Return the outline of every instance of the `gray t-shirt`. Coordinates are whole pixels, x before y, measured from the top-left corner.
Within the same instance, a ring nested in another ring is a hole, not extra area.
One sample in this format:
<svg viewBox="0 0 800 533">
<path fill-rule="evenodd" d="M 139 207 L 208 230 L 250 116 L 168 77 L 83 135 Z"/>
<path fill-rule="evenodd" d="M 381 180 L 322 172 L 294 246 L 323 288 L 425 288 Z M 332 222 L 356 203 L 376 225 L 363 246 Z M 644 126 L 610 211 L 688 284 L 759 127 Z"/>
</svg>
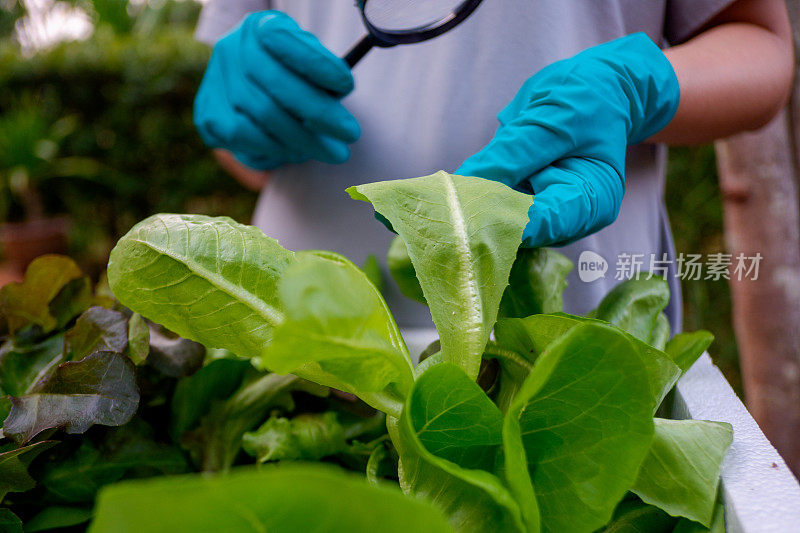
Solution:
<svg viewBox="0 0 800 533">
<path fill-rule="evenodd" d="M 488 143 L 498 126 L 496 114 L 508 103 L 527 78 L 554 61 L 571 56 L 584 49 L 641 30 L 659 44 L 678 43 L 688 38 L 733 0 L 484 0 L 471 17 L 453 30 L 425 43 L 372 50 L 354 69 L 356 88 L 343 102 L 359 121 L 363 132 L 348 162 L 339 166 L 312 162 L 278 168 L 260 198 L 252 222 L 289 249 L 326 249 L 340 252 L 360 264 L 369 253 L 383 259 L 393 236 L 372 217 L 371 205 L 351 200 L 344 190 L 348 186 L 367 182 L 427 175 L 439 170 L 454 171 L 462 161 Z M 642 270 L 649 270 L 651 256 L 660 261 L 666 254 L 673 297 L 667 311 L 674 330 L 680 327 L 680 288 L 674 273 L 674 251 L 663 201 L 666 147 L 643 144 L 629 148 L 626 163 L 626 191 L 618 219 L 609 227 L 559 250 L 576 263 L 565 296 L 565 312 L 586 314 L 618 282 L 617 269 L 637 261 L 633 254 L 641 254 Z M 203 9 L 197 32 L 198 39 L 212 44 L 250 12 L 274 8 L 285 12 L 337 54 L 343 55 L 365 32 L 353 0 L 210 0 Z M 387 299 L 401 327 L 423 327 L 431 324 L 428 309 L 401 296 L 392 282 L 388 282 Z M 608 261 L 605 277 L 583 282 L 578 274 L 578 259 L 583 251 L 593 251 Z"/>
</svg>

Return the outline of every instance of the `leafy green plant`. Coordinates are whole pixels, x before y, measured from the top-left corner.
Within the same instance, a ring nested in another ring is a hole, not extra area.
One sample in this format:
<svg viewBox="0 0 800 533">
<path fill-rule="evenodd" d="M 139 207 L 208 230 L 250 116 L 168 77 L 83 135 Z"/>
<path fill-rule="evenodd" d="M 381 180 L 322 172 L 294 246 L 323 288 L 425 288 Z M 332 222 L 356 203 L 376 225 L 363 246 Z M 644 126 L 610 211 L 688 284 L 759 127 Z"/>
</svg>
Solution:
<svg viewBox="0 0 800 533">
<path fill-rule="evenodd" d="M 169 478 L 114 486 L 103 492 L 99 500 L 97 517 L 90 528 L 92 532 L 190 531 L 205 532 L 234 531 L 345 531 L 356 533 L 424 531 L 434 533 L 448 532 L 447 522 L 436 510 L 422 502 L 406 498 L 396 490 L 385 487 L 370 487 L 361 480 L 332 470 L 308 465 L 294 465 L 259 471 L 239 471 L 224 477 L 191 477 Z"/>
<path fill-rule="evenodd" d="M 353 198 L 372 202 L 380 219 L 398 234 L 405 246 L 393 246 L 393 263 L 409 293 L 427 301 L 440 337 L 439 349 L 414 369 L 401 335 L 381 295 L 364 272 L 336 253 L 313 251 L 291 252 L 257 230 L 226 219 L 187 215 L 157 215 L 138 224 L 116 245 L 109 263 L 109 281 L 115 295 L 128 307 L 189 339 L 229 351 L 259 367 L 351 393 L 386 414 L 389 437 L 399 459 L 397 474 L 402 491 L 437 506 L 456 531 L 591 531 L 641 525 L 655 519 L 670 531 L 681 519 L 702 531 L 715 521 L 715 500 L 721 461 L 731 441 L 731 427 L 714 422 L 662 420 L 653 416 L 677 379 L 707 347 L 707 336 L 677 336 L 666 346 L 669 333 L 662 311 L 669 296 L 666 281 L 656 278 L 632 280 L 615 288 L 587 318 L 560 313 L 560 294 L 568 268 L 564 258 L 551 251 L 517 251 L 532 198 L 495 182 L 440 173 L 428 177 L 368 184 L 347 189 Z M 194 503 L 169 497 L 184 481 L 163 481 L 135 486 L 135 498 L 118 497 L 99 504 L 95 532 L 120 526 L 142 528 L 160 518 L 178 520 L 197 511 Z M 290 427 L 276 437 L 277 420 L 250 435 L 248 447 L 258 455 L 257 438 L 268 436 L 268 451 L 293 435 Z M 164 504 L 144 518 L 131 510 L 143 505 L 150 487 L 160 487 Z M 367 464 L 368 478 L 375 483 L 386 448 L 378 445 Z M 204 507 L 224 514 L 227 503 L 224 498 L 203 500 Z M 253 504 L 247 504 L 260 528 L 269 523 Z M 271 504 L 283 501 L 280 490 L 270 494 Z M 322 441 L 338 430 L 327 428 Z M 268 474 L 280 477 L 281 466 Z"/>
<path fill-rule="evenodd" d="M 180 337 L 120 306 L 102 283 L 93 291 L 89 280 L 70 258 L 47 254 L 30 263 L 24 282 L 9 284 L 0 289 L 0 322 L 4 336 L 0 351 L 0 531 L 36 531 L 87 524 L 97 495 L 104 486 L 120 480 L 203 471 L 226 471 L 234 465 L 314 458 L 363 472 L 372 450 L 382 445 L 386 432 L 383 414 L 369 410 L 364 404 L 340 399 L 324 388 L 296 377 L 266 373 L 228 353 L 208 353 L 202 345 Z"/>
</svg>

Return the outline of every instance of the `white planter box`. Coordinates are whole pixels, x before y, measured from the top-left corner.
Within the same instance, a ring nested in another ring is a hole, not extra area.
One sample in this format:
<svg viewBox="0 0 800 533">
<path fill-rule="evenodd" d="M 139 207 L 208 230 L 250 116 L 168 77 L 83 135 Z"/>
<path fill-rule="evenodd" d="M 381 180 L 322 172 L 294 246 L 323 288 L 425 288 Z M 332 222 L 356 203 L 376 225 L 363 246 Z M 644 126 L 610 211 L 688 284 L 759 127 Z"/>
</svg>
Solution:
<svg viewBox="0 0 800 533">
<path fill-rule="evenodd" d="M 672 413 L 674 418 L 722 421 L 730 423 L 733 427 L 733 443 L 722 465 L 722 488 L 726 514 L 726 530 L 730 533 L 779 533 L 800 532 L 800 486 L 783 460 L 766 438 L 708 355 L 704 354 L 677 384 Z"/>
</svg>

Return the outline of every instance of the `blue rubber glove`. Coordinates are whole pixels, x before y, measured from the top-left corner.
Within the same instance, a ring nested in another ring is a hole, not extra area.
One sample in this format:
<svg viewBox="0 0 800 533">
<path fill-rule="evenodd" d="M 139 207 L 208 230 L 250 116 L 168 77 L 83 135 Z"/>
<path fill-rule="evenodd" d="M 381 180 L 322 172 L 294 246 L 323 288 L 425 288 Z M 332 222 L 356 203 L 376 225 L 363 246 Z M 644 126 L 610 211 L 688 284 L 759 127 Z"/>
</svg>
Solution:
<svg viewBox="0 0 800 533">
<path fill-rule="evenodd" d="M 264 170 L 312 159 L 328 163 L 343 163 L 350 155 L 348 144 L 356 141 L 361 133 L 356 119 L 340 104 L 340 98 L 353 90 L 354 81 L 347 64 L 324 47 L 315 36 L 301 29 L 293 19 L 279 11 L 265 11 L 248 15 L 239 27 L 221 39 L 214 48 L 194 104 L 194 122 L 204 142 L 210 147 L 230 150 L 246 166 Z"/>
<path fill-rule="evenodd" d="M 644 33 L 637 33 L 586 50 L 571 58 L 551 64 L 526 81 L 513 100 L 498 116 L 501 125 L 488 145 L 463 163 L 455 174 L 482 177 L 499 181 L 524 192 L 535 194 L 534 204 L 529 211 L 529 222 L 523 233 L 523 246 L 532 247 L 567 244 L 611 224 L 617 218 L 625 188 L 625 156 L 627 146 L 644 140 L 658 132 L 668 124 L 677 110 L 680 94 L 678 81 L 672 67 L 660 49 Z"/>
</svg>

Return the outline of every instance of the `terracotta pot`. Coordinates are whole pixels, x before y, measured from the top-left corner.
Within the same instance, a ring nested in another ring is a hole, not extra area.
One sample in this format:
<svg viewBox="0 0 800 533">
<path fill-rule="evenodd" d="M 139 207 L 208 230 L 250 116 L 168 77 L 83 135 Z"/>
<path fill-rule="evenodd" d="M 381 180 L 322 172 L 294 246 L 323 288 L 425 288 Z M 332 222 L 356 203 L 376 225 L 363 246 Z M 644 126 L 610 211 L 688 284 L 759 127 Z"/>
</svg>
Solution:
<svg viewBox="0 0 800 533">
<path fill-rule="evenodd" d="M 3 260 L 0 264 L 0 286 L 12 281 L 22 281 L 27 266 L 32 260 L 41 255 L 49 253 L 65 253 L 67 249 L 67 237 L 69 226 L 69 221 L 67 217 L 54 217 L 16 223 L 6 223 L 0 224 L 0 256 Z"/>
</svg>

